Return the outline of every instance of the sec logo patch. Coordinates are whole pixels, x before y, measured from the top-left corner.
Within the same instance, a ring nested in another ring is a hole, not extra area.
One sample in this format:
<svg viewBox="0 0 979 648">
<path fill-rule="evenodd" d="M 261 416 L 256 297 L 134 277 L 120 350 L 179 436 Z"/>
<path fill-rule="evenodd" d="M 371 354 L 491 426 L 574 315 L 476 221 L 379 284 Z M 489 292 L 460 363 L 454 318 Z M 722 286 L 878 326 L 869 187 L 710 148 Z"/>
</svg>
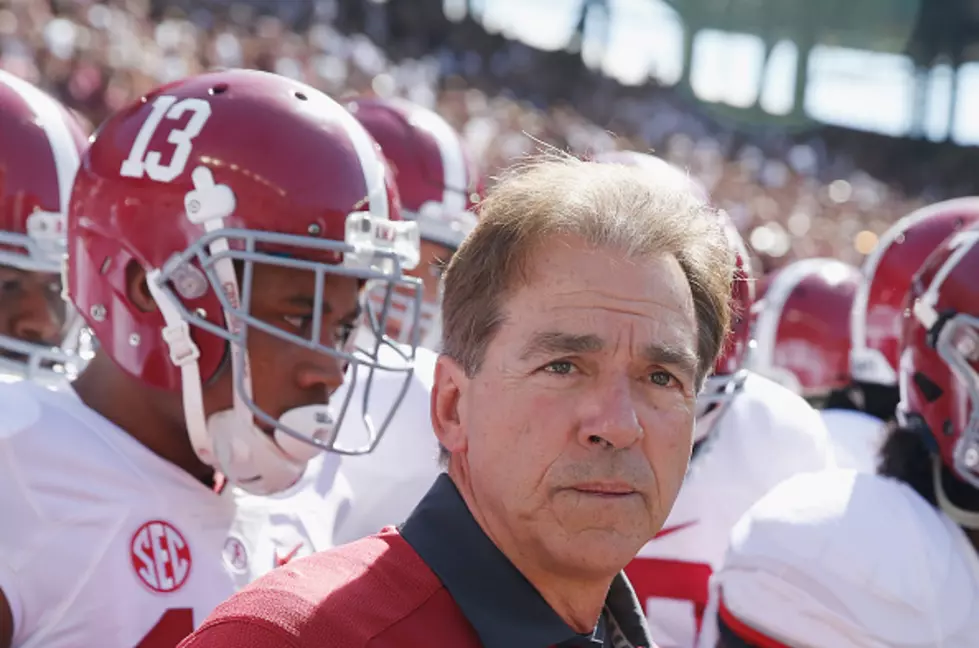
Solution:
<svg viewBox="0 0 979 648">
<path fill-rule="evenodd" d="M 171 524 L 162 520 L 154 520 L 145 523 L 134 533 L 131 544 L 131 561 L 137 577 L 151 590 L 158 593 L 168 593 L 176 591 L 185 583 L 189 575 L 192 563 L 190 549 L 183 535 Z"/>
</svg>

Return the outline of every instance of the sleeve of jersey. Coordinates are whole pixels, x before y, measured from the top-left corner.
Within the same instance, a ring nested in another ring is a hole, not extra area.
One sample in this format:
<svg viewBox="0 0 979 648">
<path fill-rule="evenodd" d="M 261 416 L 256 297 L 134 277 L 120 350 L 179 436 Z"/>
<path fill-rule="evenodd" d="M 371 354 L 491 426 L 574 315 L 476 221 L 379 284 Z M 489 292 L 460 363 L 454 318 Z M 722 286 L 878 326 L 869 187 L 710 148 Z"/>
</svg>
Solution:
<svg viewBox="0 0 979 648">
<path fill-rule="evenodd" d="M 90 575 L 90 567 L 99 557 L 98 546 L 114 532 L 104 519 L 90 516 L 84 505 L 85 494 L 81 493 L 76 501 L 61 494 L 79 492 L 77 479 L 85 479 L 66 467 L 62 456 L 51 450 L 51 439 L 39 425 L 41 411 L 36 399 L 12 389 L 2 389 L 0 393 L 0 485 L 0 586 L 10 606 L 14 625 L 13 646 L 25 643 L 42 631 L 51 611 L 69 605 Z"/>
<path fill-rule="evenodd" d="M 770 380 L 753 375 L 746 385 L 746 397 L 734 399 L 730 413 L 732 428 L 744 440 L 741 445 L 744 461 L 756 469 L 744 472 L 761 481 L 757 486 L 764 492 L 797 473 L 825 470 L 835 466 L 831 441 L 826 426 L 818 412 L 799 396 Z"/>
<path fill-rule="evenodd" d="M 879 451 L 886 437 L 887 428 L 884 422 L 864 413 L 848 410 L 823 410 L 821 414 L 832 441 L 834 456 L 837 467 L 856 470 L 865 473 L 872 473 L 876 472 Z"/>
<path fill-rule="evenodd" d="M 13 622 L 13 644 L 17 646 L 21 638 L 28 636 L 35 630 L 39 611 L 30 610 L 24 602 L 37 598 L 36 591 L 44 580 L 32 577 L 32 565 L 36 564 L 34 553 L 31 549 L 39 534 L 44 535 L 42 518 L 32 505 L 25 485 L 21 483 L 15 463 L 14 439 L 0 437 L 0 509 L 3 513 L 3 522 L 0 526 L 0 587 L 9 605 Z"/>
</svg>

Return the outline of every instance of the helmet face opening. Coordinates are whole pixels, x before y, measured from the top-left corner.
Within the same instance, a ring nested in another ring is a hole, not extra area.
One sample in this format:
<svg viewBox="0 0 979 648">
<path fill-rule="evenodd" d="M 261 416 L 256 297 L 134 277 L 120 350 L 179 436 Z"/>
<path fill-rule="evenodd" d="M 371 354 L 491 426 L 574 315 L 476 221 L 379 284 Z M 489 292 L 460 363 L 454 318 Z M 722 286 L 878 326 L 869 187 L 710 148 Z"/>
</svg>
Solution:
<svg viewBox="0 0 979 648">
<path fill-rule="evenodd" d="M 979 317 L 960 313 L 938 322 L 928 333 L 934 340 L 934 352 L 945 366 L 941 376 L 933 369 L 929 372 L 926 359 L 914 356 L 922 354 L 908 348 L 903 354 L 900 381 L 902 401 L 898 411 L 900 421 L 907 421 L 914 417 L 920 417 L 931 434 L 940 439 L 944 438 L 943 459 L 959 478 L 979 490 Z M 928 321 L 931 314 L 926 314 L 921 318 Z M 919 307 L 915 310 L 919 312 L 928 309 Z"/>
<path fill-rule="evenodd" d="M 20 336 L 0 328 L 0 373 L 46 384 L 74 380 L 93 355 L 94 339 L 84 327 L 84 323 L 64 296 L 62 275 L 65 251 L 64 226 L 60 215 L 35 212 L 28 220 L 29 224 L 35 216 L 49 217 L 53 224 L 39 234 L 18 234 L 10 232 L 0 232 L 0 284 L 11 283 L 20 291 L 28 290 L 24 283 L 36 284 L 35 290 L 45 293 L 41 296 L 47 303 L 35 317 L 44 319 L 43 329 L 57 328 L 57 339 L 40 339 L 41 335 Z M 13 306 L 14 312 L 0 312 L 0 317 L 16 318 L 20 315 Z M 0 309 L 5 308 L 5 287 L 0 285 Z"/>
<path fill-rule="evenodd" d="M 979 528 L 979 512 L 967 513 L 951 504 L 946 495 L 940 476 L 942 466 L 964 484 L 979 490 L 979 306 L 976 297 L 976 277 L 979 270 L 979 224 L 973 224 L 968 229 L 951 234 L 934 250 L 915 275 L 907 295 L 898 374 L 900 399 L 896 414 L 902 427 L 920 420 L 919 430 L 929 435 L 927 440 L 935 462 L 936 496 L 942 509 L 954 520 L 971 528 Z"/>
<path fill-rule="evenodd" d="M 415 303 L 421 303 L 422 281 L 403 275 L 403 269 L 417 263 L 417 229 L 413 223 L 374 219 L 367 213 L 354 213 L 349 216 L 346 242 L 312 239 L 292 235 L 227 228 L 212 230 L 190 245 L 184 253 L 172 257 L 154 278 L 155 287 L 175 305 L 182 321 L 230 343 L 232 352 L 235 395 L 251 414 L 258 427 L 323 450 L 347 454 L 360 454 L 372 451 L 392 418 L 394 407 L 377 421 L 367 416 L 364 421 L 365 439 L 355 446 L 338 445 L 337 432 L 354 391 L 350 388 L 338 409 L 329 400 L 337 386 L 324 386 L 319 397 L 286 412 L 266 410 L 252 392 L 248 347 L 250 335 L 260 334 L 332 360 L 342 371 L 346 369 L 354 382 L 364 370 L 369 391 L 376 369 L 401 374 L 406 389 L 413 367 L 414 346 L 400 347 L 383 334 L 391 314 L 394 294 L 410 295 Z M 255 274 L 269 268 L 288 269 L 301 283 L 307 274 L 309 314 L 302 326 L 294 329 L 272 323 L 253 313 Z M 326 299 L 326 283 L 336 277 L 347 277 L 386 295 L 380 307 L 361 298 L 361 317 L 332 328 L 326 316 L 333 309 Z M 210 291 L 217 296 L 226 321 L 218 326 L 204 314 L 188 308 L 183 301 Z M 358 346 L 355 328 L 361 318 L 370 327 L 375 344 Z M 323 257 L 343 259 L 336 265 L 322 262 Z M 229 279 L 227 268 L 238 268 Z"/>
<path fill-rule="evenodd" d="M 979 317 L 961 314 L 945 322 L 937 339 L 936 350 L 956 378 L 961 391 L 957 411 L 953 413 L 953 427 L 959 431 L 952 453 L 953 466 L 956 473 L 974 487 L 979 489 L 979 371 Z"/>
<path fill-rule="evenodd" d="M 5 325 L 0 327 L 0 375 L 55 385 L 73 379 L 91 356 L 91 337 L 82 337 L 82 323 L 63 298 L 59 283 L 66 252 L 66 214 L 72 183 L 85 142 L 85 132 L 75 118 L 55 99 L 13 74 L 0 70 L 0 179 L 0 266 L 6 288 L 0 285 L 0 313 Z"/>
<path fill-rule="evenodd" d="M 427 349 L 437 351 L 441 350 L 441 326 L 442 274 L 455 249 L 424 238 L 423 229 L 419 223 L 419 231 L 421 238 L 419 264 L 410 274 L 423 282 L 423 294 L 420 302 L 412 290 L 396 289 L 391 296 L 392 304 L 383 331 L 392 339 L 403 344 L 408 344 L 417 337 L 419 345 Z M 378 308 L 383 304 L 385 296 L 384 285 L 369 285 L 366 292 L 369 303 Z"/>
</svg>

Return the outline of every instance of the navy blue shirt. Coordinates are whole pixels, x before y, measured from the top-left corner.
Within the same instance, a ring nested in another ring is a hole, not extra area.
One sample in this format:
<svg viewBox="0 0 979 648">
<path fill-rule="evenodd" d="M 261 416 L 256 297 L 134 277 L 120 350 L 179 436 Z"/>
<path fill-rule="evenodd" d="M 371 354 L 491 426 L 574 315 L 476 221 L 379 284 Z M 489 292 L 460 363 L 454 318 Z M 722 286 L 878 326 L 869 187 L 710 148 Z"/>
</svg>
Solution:
<svg viewBox="0 0 979 648">
<path fill-rule="evenodd" d="M 594 630 L 588 634 L 577 634 L 549 605 L 534 587 L 485 534 L 472 515 L 452 480 L 443 473 L 399 530 L 401 535 L 440 579 L 478 635 L 485 648 L 619 648 L 652 646 L 642 607 L 623 572 L 616 576 L 610 588 L 602 614 Z"/>
</svg>

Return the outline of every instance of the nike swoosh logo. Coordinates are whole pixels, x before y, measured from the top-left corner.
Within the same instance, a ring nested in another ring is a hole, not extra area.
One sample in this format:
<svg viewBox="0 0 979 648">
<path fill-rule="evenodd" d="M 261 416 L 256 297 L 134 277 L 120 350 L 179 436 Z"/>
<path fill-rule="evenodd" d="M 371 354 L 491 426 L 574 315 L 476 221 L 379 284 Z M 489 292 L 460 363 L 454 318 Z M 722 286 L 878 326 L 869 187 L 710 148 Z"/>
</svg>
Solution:
<svg viewBox="0 0 979 648">
<path fill-rule="evenodd" d="M 661 529 L 654 537 L 653 539 L 659 539 L 697 524 L 698 520 L 693 520 L 688 522 Z"/>
<path fill-rule="evenodd" d="M 275 567 L 280 567 L 286 564 L 291 561 L 302 547 L 304 543 L 300 543 L 291 550 L 291 551 L 283 556 L 279 556 L 278 550 L 275 551 Z"/>
</svg>

